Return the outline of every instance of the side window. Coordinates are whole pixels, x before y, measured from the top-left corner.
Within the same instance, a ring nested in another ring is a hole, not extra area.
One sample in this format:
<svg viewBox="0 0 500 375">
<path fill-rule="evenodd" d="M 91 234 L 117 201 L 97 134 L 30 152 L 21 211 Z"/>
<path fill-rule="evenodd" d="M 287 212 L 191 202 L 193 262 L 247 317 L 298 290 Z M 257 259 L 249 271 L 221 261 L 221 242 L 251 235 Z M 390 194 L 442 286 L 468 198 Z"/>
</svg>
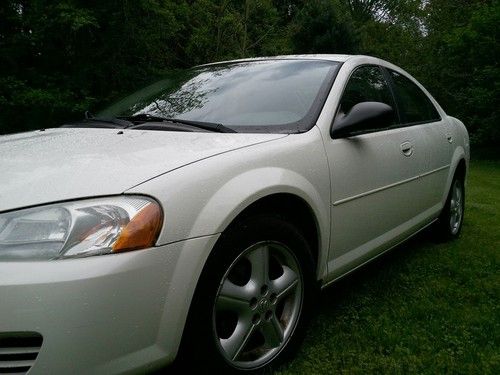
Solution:
<svg viewBox="0 0 500 375">
<path fill-rule="evenodd" d="M 386 125 L 389 126 L 396 123 L 396 109 L 392 94 L 381 70 L 378 66 L 362 66 L 354 71 L 347 84 L 340 102 L 338 113 L 338 115 L 344 115 L 349 113 L 353 106 L 359 103 L 370 101 L 380 102 L 390 105 L 394 110 L 393 120 Z"/>
<path fill-rule="evenodd" d="M 403 124 L 405 124 L 438 121 L 440 120 L 440 116 L 433 104 L 424 92 L 408 78 L 394 71 L 389 70 L 390 74 L 392 78 L 400 112 L 401 119 Z"/>
</svg>

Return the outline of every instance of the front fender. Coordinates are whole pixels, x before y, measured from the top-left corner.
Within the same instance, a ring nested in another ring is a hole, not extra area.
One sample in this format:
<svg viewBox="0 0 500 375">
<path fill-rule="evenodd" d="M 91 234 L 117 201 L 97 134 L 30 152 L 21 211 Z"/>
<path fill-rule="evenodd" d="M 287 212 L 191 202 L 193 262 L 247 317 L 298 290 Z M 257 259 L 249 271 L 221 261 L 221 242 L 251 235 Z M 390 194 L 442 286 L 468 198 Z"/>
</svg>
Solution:
<svg viewBox="0 0 500 375">
<path fill-rule="evenodd" d="M 320 249 L 328 248 L 328 236 L 329 230 L 326 224 L 329 220 L 329 205 L 323 194 L 304 176 L 292 170 L 275 167 L 263 167 L 241 173 L 228 181 L 212 196 L 201 210 L 192 228 L 190 237 L 194 237 L 199 233 L 222 233 L 240 213 L 252 204 L 263 198 L 274 194 L 285 193 L 291 194 L 302 199 L 313 212 L 318 230 Z"/>
<path fill-rule="evenodd" d="M 127 191 L 127 193 L 146 194 L 155 197 L 162 204 L 165 214 L 165 222 L 158 241 L 159 245 L 220 233 L 246 208 L 260 199 L 276 193 L 287 193 L 296 195 L 309 205 L 316 218 L 319 235 L 319 244 L 318 275 L 322 276 L 328 255 L 329 227 L 330 174 L 319 130 L 315 127 L 306 133 L 293 135 L 214 156 L 170 172 Z M 204 262 L 209 254 L 199 254 L 199 261 Z"/>
</svg>

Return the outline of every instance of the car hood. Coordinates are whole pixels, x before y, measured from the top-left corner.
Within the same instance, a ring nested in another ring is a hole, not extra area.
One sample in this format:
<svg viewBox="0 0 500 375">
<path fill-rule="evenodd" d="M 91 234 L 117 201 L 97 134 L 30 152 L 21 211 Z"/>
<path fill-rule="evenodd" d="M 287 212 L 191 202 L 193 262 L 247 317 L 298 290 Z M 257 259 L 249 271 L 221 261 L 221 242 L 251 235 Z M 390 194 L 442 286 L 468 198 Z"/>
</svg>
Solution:
<svg viewBox="0 0 500 375">
<path fill-rule="evenodd" d="M 100 129 L 65 129 L 61 128 L 10 135 L 0 136 L 0 212 L 13 209 L 51 202 L 87 197 L 119 194 L 149 179 L 205 158 L 240 148 L 287 136 L 282 134 L 260 134 L 156 131 Z"/>
</svg>

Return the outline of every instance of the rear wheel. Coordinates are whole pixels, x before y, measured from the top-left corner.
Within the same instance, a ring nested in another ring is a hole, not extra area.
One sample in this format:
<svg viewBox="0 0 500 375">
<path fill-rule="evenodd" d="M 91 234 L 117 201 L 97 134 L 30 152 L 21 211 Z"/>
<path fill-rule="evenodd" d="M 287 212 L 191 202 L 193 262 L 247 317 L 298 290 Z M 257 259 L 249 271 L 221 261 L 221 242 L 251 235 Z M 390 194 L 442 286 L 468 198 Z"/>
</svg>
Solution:
<svg viewBox="0 0 500 375">
<path fill-rule="evenodd" d="M 274 216 L 262 215 L 247 220 L 231 228 L 224 234 L 209 260 L 202 274 L 191 309 L 186 329 L 185 345 L 187 349 L 183 354 L 185 361 L 196 366 L 202 363 L 212 369 L 227 372 L 258 372 L 279 364 L 295 351 L 303 338 L 310 311 L 311 300 L 316 294 L 314 269 L 309 246 L 303 235 L 291 224 Z"/>
<path fill-rule="evenodd" d="M 465 198 L 464 179 L 458 176 L 455 176 L 452 183 L 445 206 L 438 220 L 437 227 L 436 225 L 438 239 L 443 240 L 451 240 L 457 238 L 461 232 L 463 221 L 465 205 Z"/>
</svg>

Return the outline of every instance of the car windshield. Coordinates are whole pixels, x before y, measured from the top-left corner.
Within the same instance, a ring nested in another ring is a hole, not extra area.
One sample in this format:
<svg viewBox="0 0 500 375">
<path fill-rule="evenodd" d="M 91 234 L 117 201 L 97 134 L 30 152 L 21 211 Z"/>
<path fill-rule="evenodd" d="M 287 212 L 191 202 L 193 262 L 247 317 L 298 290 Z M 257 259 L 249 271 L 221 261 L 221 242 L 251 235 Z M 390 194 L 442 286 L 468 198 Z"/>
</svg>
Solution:
<svg viewBox="0 0 500 375">
<path fill-rule="evenodd" d="M 230 63 L 200 67 L 188 70 L 171 72 L 169 76 L 127 97 L 99 113 L 100 117 L 126 117 L 142 115 L 222 124 L 239 132 L 296 132 L 309 129 L 315 122 L 339 65 L 337 62 L 318 60 L 265 60 Z"/>
</svg>

